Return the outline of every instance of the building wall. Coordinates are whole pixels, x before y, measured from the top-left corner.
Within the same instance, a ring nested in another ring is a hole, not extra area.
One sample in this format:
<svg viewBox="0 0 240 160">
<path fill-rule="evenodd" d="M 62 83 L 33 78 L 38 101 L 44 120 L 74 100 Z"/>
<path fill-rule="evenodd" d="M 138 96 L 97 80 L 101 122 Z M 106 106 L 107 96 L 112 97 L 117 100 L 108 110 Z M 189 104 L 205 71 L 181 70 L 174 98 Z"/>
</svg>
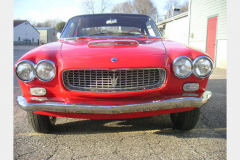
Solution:
<svg viewBox="0 0 240 160">
<path fill-rule="evenodd" d="M 189 19 L 187 15 L 186 17 L 185 17 L 166 23 L 164 36 L 167 40 L 171 40 L 179 42 L 184 44 L 188 44 L 189 27 Z"/>
<path fill-rule="evenodd" d="M 40 44 L 44 44 L 42 43 L 46 44 L 47 42 L 47 30 L 38 30 L 39 33 L 40 31 Z"/>
<path fill-rule="evenodd" d="M 38 43 L 39 38 L 40 40 L 40 36 L 38 32 L 27 22 L 27 23 L 26 25 L 24 21 L 23 23 L 18 25 L 14 27 L 14 34 L 13 38 L 14 40 L 14 44 L 24 44 L 23 40 L 26 39 L 27 39 L 31 40 L 31 44 L 33 45 L 37 45 Z M 18 39 L 20 36 L 20 42 Z"/>
<path fill-rule="evenodd" d="M 199 48 L 204 51 L 206 52 L 207 29 L 208 25 L 208 18 L 217 16 L 217 28 L 215 56 L 215 66 L 221 68 L 226 68 L 227 66 L 226 61 L 227 49 L 226 51 L 227 43 L 227 36 L 226 32 L 227 28 L 226 29 L 227 23 L 227 7 L 226 0 L 210 0 L 206 1 L 200 0 L 191 0 L 189 4 L 190 4 L 191 7 L 189 11 L 190 19 L 190 24 L 189 45 Z"/>
<path fill-rule="evenodd" d="M 52 42 L 56 42 L 58 40 L 57 36 L 58 30 L 54 28 L 49 28 L 51 29 L 41 29 L 37 30 L 40 32 L 40 43 L 44 43 L 44 44 Z"/>
<path fill-rule="evenodd" d="M 50 28 L 52 29 L 48 29 L 48 43 L 52 42 L 56 42 L 58 40 L 57 36 L 58 30 L 54 28 Z"/>
</svg>

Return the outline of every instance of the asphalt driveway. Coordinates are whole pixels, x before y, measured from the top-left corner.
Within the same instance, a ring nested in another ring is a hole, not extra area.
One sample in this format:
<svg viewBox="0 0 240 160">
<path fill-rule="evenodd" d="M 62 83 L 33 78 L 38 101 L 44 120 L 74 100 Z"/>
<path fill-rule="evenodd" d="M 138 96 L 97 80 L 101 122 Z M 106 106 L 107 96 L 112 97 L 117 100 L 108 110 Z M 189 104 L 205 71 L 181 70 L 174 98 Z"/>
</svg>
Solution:
<svg viewBox="0 0 240 160">
<path fill-rule="evenodd" d="M 216 68 L 210 77 L 207 89 L 212 91 L 213 95 L 207 104 L 202 107 L 200 118 L 198 123 L 194 129 L 188 132 L 182 132 L 175 129 L 171 123 L 169 115 L 154 116 L 154 117 L 125 120 L 83 120 L 67 118 L 58 118 L 55 128 L 51 134 L 40 134 L 33 131 L 28 124 L 27 119 L 26 112 L 17 107 L 16 97 L 22 94 L 16 77 L 14 75 L 14 127 L 14 159 L 91 159 L 226 159 L 226 70 Z M 14 46 L 14 63 L 26 52 L 35 47 L 29 46 Z"/>
</svg>

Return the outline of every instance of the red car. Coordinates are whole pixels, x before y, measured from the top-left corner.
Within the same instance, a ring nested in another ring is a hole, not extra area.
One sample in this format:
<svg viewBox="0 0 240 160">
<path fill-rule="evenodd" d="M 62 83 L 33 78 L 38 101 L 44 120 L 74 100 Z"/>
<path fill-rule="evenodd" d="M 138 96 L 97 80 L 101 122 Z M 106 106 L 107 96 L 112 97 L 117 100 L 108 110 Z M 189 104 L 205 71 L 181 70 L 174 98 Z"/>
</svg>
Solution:
<svg viewBox="0 0 240 160">
<path fill-rule="evenodd" d="M 64 117 L 86 119 L 122 119 L 146 117 L 164 114 L 170 114 L 171 119 L 175 127 L 180 130 L 189 130 L 195 127 L 198 120 L 201 106 L 206 103 L 211 96 L 211 92 L 205 90 L 207 85 L 208 79 L 213 70 L 213 63 L 209 55 L 185 45 L 171 41 L 164 40 L 154 22 L 149 16 L 136 14 L 97 14 L 93 15 L 83 15 L 74 17 L 70 19 L 64 28 L 58 41 L 40 46 L 30 51 L 20 58 L 15 66 L 15 72 L 22 90 L 23 96 L 17 97 L 19 107 L 27 112 L 29 122 L 36 132 L 46 133 L 50 132 L 56 121 L 56 117 Z"/>
</svg>

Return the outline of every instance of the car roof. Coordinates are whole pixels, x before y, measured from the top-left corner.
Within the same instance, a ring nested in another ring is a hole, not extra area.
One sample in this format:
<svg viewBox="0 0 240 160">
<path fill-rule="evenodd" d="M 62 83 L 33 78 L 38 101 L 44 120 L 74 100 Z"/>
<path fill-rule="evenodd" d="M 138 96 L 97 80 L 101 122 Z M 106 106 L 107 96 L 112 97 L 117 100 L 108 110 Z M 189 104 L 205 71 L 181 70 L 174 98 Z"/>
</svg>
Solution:
<svg viewBox="0 0 240 160">
<path fill-rule="evenodd" d="M 133 15 L 142 16 L 146 16 L 150 18 L 152 18 L 150 16 L 146 14 L 142 14 L 128 13 L 103 13 L 99 14 L 88 14 L 78 15 L 70 18 L 69 20 L 75 17 L 86 16 L 90 16 L 105 15 Z"/>
</svg>

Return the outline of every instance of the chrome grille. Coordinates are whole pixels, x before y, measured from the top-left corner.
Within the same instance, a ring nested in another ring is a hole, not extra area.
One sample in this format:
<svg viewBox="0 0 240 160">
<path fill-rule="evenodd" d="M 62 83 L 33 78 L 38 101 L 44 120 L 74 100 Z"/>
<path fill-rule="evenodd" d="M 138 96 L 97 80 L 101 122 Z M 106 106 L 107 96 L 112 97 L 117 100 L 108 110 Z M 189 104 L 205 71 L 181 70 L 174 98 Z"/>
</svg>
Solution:
<svg viewBox="0 0 240 160">
<path fill-rule="evenodd" d="M 137 91 L 158 88 L 165 82 L 166 72 L 164 69 L 83 69 L 85 70 L 79 69 L 81 70 L 67 70 L 63 72 L 62 76 L 64 85 L 67 89 L 72 90 L 92 92 L 118 92 Z"/>
</svg>

